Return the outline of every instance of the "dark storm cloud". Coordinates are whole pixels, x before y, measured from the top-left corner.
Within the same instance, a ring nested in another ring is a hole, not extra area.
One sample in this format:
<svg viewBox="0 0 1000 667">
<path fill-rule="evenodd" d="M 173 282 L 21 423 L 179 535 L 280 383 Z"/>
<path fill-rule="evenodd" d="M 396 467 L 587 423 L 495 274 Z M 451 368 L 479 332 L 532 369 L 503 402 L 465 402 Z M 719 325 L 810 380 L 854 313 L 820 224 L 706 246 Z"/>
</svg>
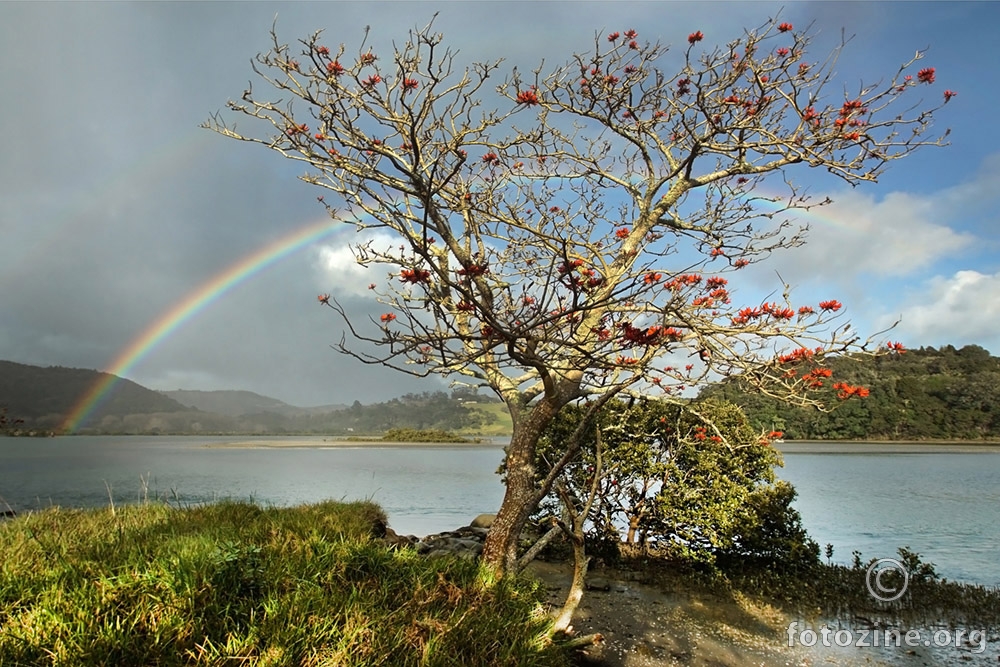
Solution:
<svg viewBox="0 0 1000 667">
<path fill-rule="evenodd" d="M 368 25 L 375 50 L 385 54 L 440 10 L 434 26 L 459 53 L 457 64 L 502 58 L 526 72 L 545 60 L 546 70 L 563 62 L 572 50 L 590 49 L 596 31 L 638 28 L 641 38 L 686 48 L 686 34 L 698 28 L 713 40 L 727 41 L 779 11 L 781 5 L 753 3 L 377 3 L 0 3 L 0 88 L 2 95 L 0 172 L 0 359 L 106 369 L 128 345 L 182 300 L 241 259 L 322 218 L 312 189 L 296 180 L 302 169 L 259 146 L 242 145 L 197 127 L 232 98 L 238 98 L 253 77 L 249 59 L 269 46 L 268 32 L 276 16 L 280 40 L 290 43 L 322 27 L 328 44 L 356 49 Z M 348 359 L 329 349 L 344 328 L 332 312 L 316 305 L 315 294 L 344 288 L 345 302 L 358 317 L 379 316 L 378 305 L 343 286 L 358 275 L 323 267 L 317 251 L 304 249 L 243 281 L 178 327 L 138 362 L 128 377 L 156 388 L 246 388 L 299 404 L 371 401 L 436 387 Z M 892 23 L 866 5 L 796 3 L 781 11 L 796 24 L 812 16 L 831 25 L 824 37 L 835 37 L 853 18 L 836 14 L 848 10 L 877 26 L 866 39 L 884 38 Z M 260 135 L 269 129 L 240 122 L 241 129 Z M 323 241 L 342 245 L 349 235 Z"/>
</svg>

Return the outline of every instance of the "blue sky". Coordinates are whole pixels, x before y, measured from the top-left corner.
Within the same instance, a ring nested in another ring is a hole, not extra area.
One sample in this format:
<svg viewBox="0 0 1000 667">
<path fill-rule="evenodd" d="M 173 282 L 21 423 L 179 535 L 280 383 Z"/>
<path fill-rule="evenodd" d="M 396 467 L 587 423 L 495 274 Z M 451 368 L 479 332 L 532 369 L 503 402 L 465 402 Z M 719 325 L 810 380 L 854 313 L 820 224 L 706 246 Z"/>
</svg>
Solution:
<svg viewBox="0 0 1000 667">
<path fill-rule="evenodd" d="M 984 2 L 721 3 L 626 2 L 46 3 L 0 3 L 0 87 L 3 91 L 0 133 L 0 360 L 104 369 L 162 314 L 239 259 L 322 218 L 313 190 L 295 179 L 300 169 L 263 148 L 239 144 L 197 127 L 251 80 L 250 57 L 268 48 L 268 32 L 276 14 L 279 36 L 290 42 L 324 27 L 328 43 L 357 44 L 366 25 L 383 51 L 439 11 L 436 25 L 464 62 L 504 57 L 523 68 L 558 63 L 591 45 L 595 33 L 635 27 L 643 38 L 683 47 L 690 31 L 703 30 L 706 45 L 726 42 L 778 13 L 798 28 L 813 24 L 815 59 L 845 34 L 854 36 L 835 70 L 846 89 L 890 75 L 917 50 L 928 49 L 922 65 L 935 67 L 938 82 L 919 91 L 935 103 L 946 88 L 959 93 L 937 116 L 936 129 L 951 129 L 948 148 L 923 150 L 891 167 L 878 184 L 849 188 L 837 180 L 802 171 L 793 175 L 819 198 L 829 194 L 836 203 L 811 218 L 808 245 L 778 254 L 746 278 L 743 297 L 775 287 L 775 271 L 795 288 L 796 302 L 840 298 L 857 330 L 869 334 L 901 318 L 891 337 L 909 346 L 976 343 L 1000 355 L 1000 246 L 996 232 L 1000 189 L 1000 126 L 990 118 L 999 101 L 994 29 L 1000 22 L 1000 4 Z M 382 400 L 405 392 L 438 388 L 338 356 L 328 345 L 340 338 L 340 324 L 314 301 L 317 292 L 339 293 L 360 317 L 376 308 L 363 293 L 371 276 L 350 268 L 342 234 L 299 251 L 236 286 L 155 346 L 130 370 L 129 378 L 157 389 L 249 389 L 300 405 Z"/>
</svg>

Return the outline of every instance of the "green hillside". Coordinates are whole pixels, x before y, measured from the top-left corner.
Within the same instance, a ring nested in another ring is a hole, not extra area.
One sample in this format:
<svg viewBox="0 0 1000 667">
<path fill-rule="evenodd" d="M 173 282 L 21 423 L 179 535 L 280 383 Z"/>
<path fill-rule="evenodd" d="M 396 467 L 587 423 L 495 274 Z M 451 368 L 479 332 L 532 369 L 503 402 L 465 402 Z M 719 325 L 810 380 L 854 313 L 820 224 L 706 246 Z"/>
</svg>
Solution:
<svg viewBox="0 0 1000 667">
<path fill-rule="evenodd" d="M 741 405 L 757 428 L 782 430 L 791 439 L 884 440 L 1000 440 L 1000 360 L 979 346 L 971 345 L 958 349 L 949 345 L 938 349 L 931 347 L 910 350 L 903 354 L 876 357 L 831 359 L 826 365 L 835 371 L 833 380 L 869 388 L 869 397 L 840 401 L 829 391 L 830 412 L 789 407 L 774 399 L 744 391 L 735 380 L 707 388 L 701 396 L 721 396 Z"/>
<path fill-rule="evenodd" d="M 84 396 L 99 382 L 109 375 L 93 370 L 55 366 L 43 367 L 0 360 L 0 404 L 8 409 L 10 416 L 23 419 L 27 427 L 56 428 Z M 105 416 L 122 417 L 132 414 L 173 413 L 188 411 L 187 407 L 169 398 L 126 379 L 119 379 L 97 409 L 87 420 L 86 425 L 98 424 Z"/>
</svg>

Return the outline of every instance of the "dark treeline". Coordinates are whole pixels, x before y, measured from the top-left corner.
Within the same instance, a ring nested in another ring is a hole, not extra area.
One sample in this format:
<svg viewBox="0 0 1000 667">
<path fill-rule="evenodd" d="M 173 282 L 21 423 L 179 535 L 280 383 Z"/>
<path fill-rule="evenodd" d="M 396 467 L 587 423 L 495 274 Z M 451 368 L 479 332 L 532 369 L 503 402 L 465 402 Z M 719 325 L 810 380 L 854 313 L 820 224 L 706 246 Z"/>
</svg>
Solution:
<svg viewBox="0 0 1000 667">
<path fill-rule="evenodd" d="M 1000 360 L 981 347 L 972 344 L 959 349 L 949 345 L 939 349 L 924 347 L 901 354 L 859 359 L 839 358 L 827 360 L 826 365 L 834 370 L 833 381 L 868 387 L 870 396 L 840 402 L 829 389 L 830 412 L 790 407 L 768 397 L 743 391 L 734 380 L 704 390 L 701 396 L 720 396 L 742 406 L 756 428 L 781 430 L 791 439 L 889 440 L 979 440 L 1000 438 Z"/>
</svg>

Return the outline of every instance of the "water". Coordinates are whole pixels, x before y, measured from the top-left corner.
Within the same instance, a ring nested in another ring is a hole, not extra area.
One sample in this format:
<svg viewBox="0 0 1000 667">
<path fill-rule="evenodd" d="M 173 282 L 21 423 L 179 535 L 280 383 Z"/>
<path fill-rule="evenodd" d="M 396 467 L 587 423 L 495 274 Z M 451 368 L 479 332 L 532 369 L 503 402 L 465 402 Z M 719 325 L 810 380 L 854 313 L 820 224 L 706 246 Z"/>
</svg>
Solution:
<svg viewBox="0 0 1000 667">
<path fill-rule="evenodd" d="M 112 497 L 118 503 L 157 498 L 180 504 L 208 502 L 224 498 L 284 506 L 328 500 L 373 499 L 388 513 L 391 526 L 401 534 L 423 535 L 464 526 L 479 513 L 495 511 L 502 499 L 503 486 L 495 473 L 503 454 L 501 446 L 423 447 L 342 447 L 222 448 L 218 444 L 235 441 L 233 437 L 76 436 L 50 439 L 0 438 L 0 510 L 6 504 L 17 511 L 54 505 L 80 507 L 106 506 Z M 254 438 L 239 438 L 242 443 Z"/>
<path fill-rule="evenodd" d="M 1000 559 L 997 554 L 1000 543 L 1000 447 L 921 445 L 872 445 L 859 442 L 812 445 L 783 445 L 785 467 L 776 471 L 779 477 L 792 483 L 799 493 L 795 505 L 810 536 L 820 544 L 822 551 L 828 543 L 834 544 L 834 563 L 851 564 L 853 550 L 861 551 L 864 562 L 871 558 L 895 557 L 897 548 L 905 546 L 920 554 L 923 561 L 934 563 L 940 577 L 1000 587 Z"/>
<path fill-rule="evenodd" d="M 77 436 L 51 439 L 0 438 L 0 510 L 6 504 L 17 511 L 48 506 L 100 506 L 157 497 L 180 504 L 206 502 L 222 498 L 251 499 L 263 504 L 288 505 L 331 499 L 373 499 L 387 511 L 392 526 L 398 533 L 422 535 L 463 526 L 479 513 L 496 511 L 504 490 L 495 472 L 503 456 L 501 446 L 405 447 L 221 448 L 234 437 Z M 897 547 L 908 546 L 935 564 L 941 577 L 1000 586 L 1000 447 L 980 448 L 900 447 L 888 452 L 883 446 L 837 444 L 819 447 L 784 445 L 786 466 L 778 475 L 794 484 L 800 493 L 796 505 L 810 534 L 820 545 L 835 544 L 834 562 L 850 563 L 852 550 L 860 550 L 865 558 L 895 556 Z"/>
</svg>

